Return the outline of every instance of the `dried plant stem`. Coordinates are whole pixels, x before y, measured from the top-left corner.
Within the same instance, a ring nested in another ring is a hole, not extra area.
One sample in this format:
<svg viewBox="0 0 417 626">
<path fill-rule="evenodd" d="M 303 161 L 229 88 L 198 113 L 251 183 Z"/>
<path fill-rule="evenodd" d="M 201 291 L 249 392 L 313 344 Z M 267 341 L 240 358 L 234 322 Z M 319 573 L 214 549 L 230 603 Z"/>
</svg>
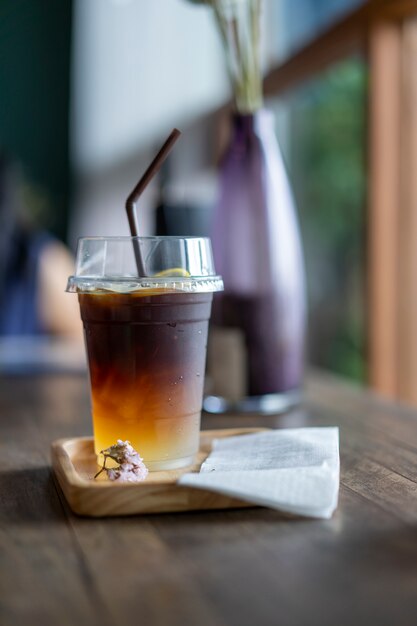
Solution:
<svg viewBox="0 0 417 626">
<path fill-rule="evenodd" d="M 103 467 L 95 474 L 94 479 L 96 479 L 101 473 L 107 469 L 106 467 L 106 463 L 108 456 L 104 454 L 104 458 Z"/>
<path fill-rule="evenodd" d="M 259 56 L 260 34 L 260 23 L 261 0 L 248 0 L 232 3 L 221 0 L 214 0 L 212 4 L 216 21 L 218 25 L 222 41 L 225 48 L 229 75 L 231 80 L 235 99 L 235 104 L 238 111 L 242 113 L 251 113 L 262 106 L 262 81 Z"/>
</svg>

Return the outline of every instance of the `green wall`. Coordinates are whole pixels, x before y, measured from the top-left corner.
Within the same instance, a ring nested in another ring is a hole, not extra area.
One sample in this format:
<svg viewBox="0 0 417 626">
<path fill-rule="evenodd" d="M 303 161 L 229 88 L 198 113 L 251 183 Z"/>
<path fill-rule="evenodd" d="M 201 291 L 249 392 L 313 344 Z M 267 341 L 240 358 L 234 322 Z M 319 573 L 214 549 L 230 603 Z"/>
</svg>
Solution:
<svg viewBox="0 0 417 626">
<path fill-rule="evenodd" d="M 22 164 L 26 180 L 30 207 L 41 226 L 48 228 L 65 239 L 67 220 L 70 182 L 68 148 L 70 49 L 72 13 L 72 0 L 0 0 L 0 149 L 6 150 Z"/>
</svg>

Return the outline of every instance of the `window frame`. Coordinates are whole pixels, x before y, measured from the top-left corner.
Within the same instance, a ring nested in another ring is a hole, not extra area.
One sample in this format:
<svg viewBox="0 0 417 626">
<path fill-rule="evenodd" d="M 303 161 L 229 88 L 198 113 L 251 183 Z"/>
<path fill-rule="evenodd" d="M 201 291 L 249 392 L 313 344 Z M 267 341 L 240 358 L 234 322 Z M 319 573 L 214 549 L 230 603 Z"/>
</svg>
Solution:
<svg viewBox="0 0 417 626">
<path fill-rule="evenodd" d="M 367 299 L 366 321 L 368 382 L 373 389 L 390 397 L 417 404 L 417 174 L 417 154 L 417 71 L 414 79 L 412 68 L 417 69 L 417 0 L 367 0 L 363 4 L 316 36 L 302 48 L 271 69 L 264 79 L 265 97 L 278 96 L 323 72 L 333 65 L 358 53 L 366 59 L 369 69 L 369 86 L 367 96 L 368 126 L 365 149 L 367 157 L 368 186 L 366 215 L 367 233 L 366 269 Z"/>
</svg>

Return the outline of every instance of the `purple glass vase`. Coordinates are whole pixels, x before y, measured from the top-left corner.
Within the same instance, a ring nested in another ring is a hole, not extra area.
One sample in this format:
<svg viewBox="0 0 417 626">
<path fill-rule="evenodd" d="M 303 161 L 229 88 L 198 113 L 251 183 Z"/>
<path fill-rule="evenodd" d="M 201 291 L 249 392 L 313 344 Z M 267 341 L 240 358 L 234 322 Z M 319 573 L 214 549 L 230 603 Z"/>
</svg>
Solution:
<svg viewBox="0 0 417 626">
<path fill-rule="evenodd" d="M 273 114 L 261 109 L 253 115 L 234 115 L 231 140 L 221 164 L 219 201 L 215 210 L 212 238 L 216 269 L 224 278 L 225 292 L 216 296 L 213 308 L 212 342 L 209 348 L 209 372 L 212 382 L 211 396 L 206 398 L 205 409 L 211 412 L 223 412 L 227 410 L 277 412 L 299 400 L 303 377 L 306 309 L 304 268 L 301 241 L 294 202 L 287 175 L 275 134 Z"/>
</svg>

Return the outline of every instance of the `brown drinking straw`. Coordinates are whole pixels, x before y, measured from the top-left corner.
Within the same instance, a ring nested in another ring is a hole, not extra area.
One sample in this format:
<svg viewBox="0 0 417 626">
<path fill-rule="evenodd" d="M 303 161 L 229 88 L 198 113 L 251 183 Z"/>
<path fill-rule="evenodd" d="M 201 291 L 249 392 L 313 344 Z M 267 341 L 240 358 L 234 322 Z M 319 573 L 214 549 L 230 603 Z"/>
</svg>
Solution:
<svg viewBox="0 0 417 626">
<path fill-rule="evenodd" d="M 169 136 L 153 160 L 128 197 L 125 204 L 129 225 L 132 237 L 138 237 L 138 229 L 136 213 L 136 205 L 140 196 L 151 180 L 159 170 L 181 133 L 179 130 L 174 128 Z M 146 275 L 138 241 L 135 239 L 133 243 L 138 273 L 141 278 Z"/>
</svg>

